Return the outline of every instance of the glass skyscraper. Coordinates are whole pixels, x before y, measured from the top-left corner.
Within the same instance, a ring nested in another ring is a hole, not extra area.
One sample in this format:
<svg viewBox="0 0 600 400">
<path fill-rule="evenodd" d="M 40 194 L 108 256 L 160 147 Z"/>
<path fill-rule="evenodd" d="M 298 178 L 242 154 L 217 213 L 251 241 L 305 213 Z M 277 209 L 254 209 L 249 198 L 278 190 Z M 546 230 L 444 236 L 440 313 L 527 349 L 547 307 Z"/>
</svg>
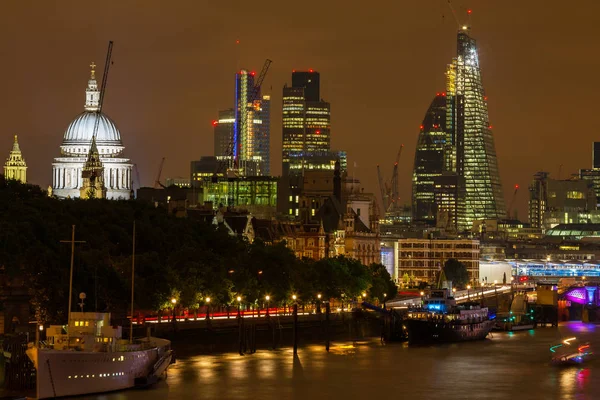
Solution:
<svg viewBox="0 0 600 400">
<path fill-rule="evenodd" d="M 330 103 L 320 100 L 320 76 L 318 72 L 311 70 L 292 73 L 292 87 L 283 87 L 283 101 L 282 120 L 283 124 L 282 137 L 283 150 L 282 157 L 284 174 L 288 172 L 293 175 L 301 174 L 304 169 L 322 169 L 323 160 L 329 158 L 334 162 L 330 163 L 326 162 L 327 166 L 333 168 L 337 154 L 330 151 Z"/>
<path fill-rule="evenodd" d="M 437 216 L 437 208 L 434 199 L 434 207 L 429 207 L 431 199 L 431 185 L 435 186 L 433 177 L 444 175 L 444 184 L 437 185 L 438 189 L 446 187 L 456 191 L 451 197 L 457 200 L 451 219 L 459 231 L 469 228 L 474 220 L 506 218 L 506 213 L 492 131 L 489 121 L 487 106 L 487 98 L 484 92 L 479 64 L 476 42 L 469 34 L 469 28 L 465 25 L 457 34 L 457 55 L 447 69 L 446 74 L 447 81 L 446 92 L 436 97 L 426 116 L 418 141 L 413 178 L 413 211 L 414 218 L 435 223 Z M 445 127 L 440 121 L 437 128 L 427 123 L 430 112 L 436 114 L 436 122 L 445 118 Z M 446 184 L 452 175 L 455 176 L 455 184 Z M 440 157 L 443 159 L 443 171 L 439 170 Z M 438 152 L 443 148 L 443 156 Z"/>
<path fill-rule="evenodd" d="M 255 176 L 268 175 L 270 170 L 270 96 L 260 96 L 260 92 L 253 100 L 255 73 L 246 70 L 242 70 L 236 74 L 235 97 L 233 149 L 233 156 L 237 163 L 237 169 L 242 176 Z"/>
</svg>

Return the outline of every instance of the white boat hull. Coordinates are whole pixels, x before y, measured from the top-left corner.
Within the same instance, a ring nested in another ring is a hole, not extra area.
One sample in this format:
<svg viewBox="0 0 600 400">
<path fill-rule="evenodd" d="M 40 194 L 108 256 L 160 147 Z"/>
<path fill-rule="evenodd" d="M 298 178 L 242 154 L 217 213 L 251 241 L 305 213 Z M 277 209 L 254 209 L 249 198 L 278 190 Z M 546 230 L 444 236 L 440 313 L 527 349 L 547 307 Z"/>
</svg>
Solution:
<svg viewBox="0 0 600 400">
<path fill-rule="evenodd" d="M 165 371 L 171 360 L 167 347 L 154 347 L 146 350 L 121 352 L 93 352 L 29 349 L 30 356 L 37 370 L 37 381 L 36 390 L 38 399 L 99 393 L 131 388 L 135 386 L 136 378 L 144 379 L 153 373 L 154 365 L 167 353 L 168 359 L 160 374 Z"/>
</svg>

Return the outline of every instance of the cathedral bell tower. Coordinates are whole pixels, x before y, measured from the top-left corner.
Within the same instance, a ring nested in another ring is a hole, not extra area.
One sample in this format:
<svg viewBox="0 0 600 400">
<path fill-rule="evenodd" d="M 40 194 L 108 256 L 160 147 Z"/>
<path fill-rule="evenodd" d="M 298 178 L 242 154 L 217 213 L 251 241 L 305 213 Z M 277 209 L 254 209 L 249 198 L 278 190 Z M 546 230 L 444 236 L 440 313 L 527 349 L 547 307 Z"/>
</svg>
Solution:
<svg viewBox="0 0 600 400">
<path fill-rule="evenodd" d="M 96 143 L 95 137 L 93 137 L 92 142 L 88 156 L 82 171 L 82 186 L 80 189 L 80 198 L 85 199 L 96 198 L 105 199 L 107 191 L 104 182 L 104 168 L 100 158 Z"/>
<path fill-rule="evenodd" d="M 17 138 L 17 135 L 14 135 L 14 141 L 12 151 L 10 152 L 6 162 L 4 166 L 4 174 L 6 179 L 13 179 L 21 181 L 23 183 L 27 183 L 26 177 L 26 173 L 27 167 L 22 155 Z"/>
</svg>

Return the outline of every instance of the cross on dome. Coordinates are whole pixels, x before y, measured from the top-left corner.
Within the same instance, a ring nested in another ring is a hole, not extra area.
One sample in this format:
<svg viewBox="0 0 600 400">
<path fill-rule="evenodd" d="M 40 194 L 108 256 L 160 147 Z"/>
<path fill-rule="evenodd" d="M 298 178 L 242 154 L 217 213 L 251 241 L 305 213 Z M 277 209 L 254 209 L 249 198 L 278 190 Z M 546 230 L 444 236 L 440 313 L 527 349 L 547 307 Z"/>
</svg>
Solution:
<svg viewBox="0 0 600 400">
<path fill-rule="evenodd" d="M 95 70 L 96 64 L 92 61 L 91 65 L 90 63 L 91 71 L 91 79 L 94 80 L 95 78 Z"/>
</svg>

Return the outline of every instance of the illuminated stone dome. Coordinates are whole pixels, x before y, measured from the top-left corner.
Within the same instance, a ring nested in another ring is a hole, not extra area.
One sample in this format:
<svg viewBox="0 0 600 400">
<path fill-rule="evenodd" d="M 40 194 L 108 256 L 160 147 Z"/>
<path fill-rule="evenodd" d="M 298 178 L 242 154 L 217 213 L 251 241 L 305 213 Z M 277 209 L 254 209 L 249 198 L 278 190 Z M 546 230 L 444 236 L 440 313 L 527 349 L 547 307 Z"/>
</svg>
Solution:
<svg viewBox="0 0 600 400">
<path fill-rule="evenodd" d="M 95 76 L 95 64 L 92 63 L 91 77 L 88 82 L 84 112 L 78 115 L 68 126 L 64 133 L 59 156 L 54 159 L 53 166 L 52 187 L 54 195 L 60 198 L 69 198 L 81 197 L 82 189 L 85 194 L 89 188 L 89 183 L 84 178 L 87 166 L 86 162 L 89 158 L 90 152 L 100 158 L 95 171 L 102 174 L 101 180 L 106 191 L 102 196 L 108 199 L 127 199 L 131 198 L 132 180 L 132 165 L 129 159 L 123 155 L 124 148 L 119 130 L 111 119 L 100 111 L 100 93 Z M 94 129 L 98 122 L 96 134 L 94 139 Z"/>
<path fill-rule="evenodd" d="M 95 124 L 99 114 L 99 122 L 96 137 L 97 143 L 112 142 L 116 145 L 122 146 L 120 133 L 115 124 L 109 117 L 104 114 L 91 111 L 85 111 L 76 117 L 70 124 L 64 134 L 63 144 L 74 144 L 74 142 L 90 144 L 92 139 Z"/>
</svg>

